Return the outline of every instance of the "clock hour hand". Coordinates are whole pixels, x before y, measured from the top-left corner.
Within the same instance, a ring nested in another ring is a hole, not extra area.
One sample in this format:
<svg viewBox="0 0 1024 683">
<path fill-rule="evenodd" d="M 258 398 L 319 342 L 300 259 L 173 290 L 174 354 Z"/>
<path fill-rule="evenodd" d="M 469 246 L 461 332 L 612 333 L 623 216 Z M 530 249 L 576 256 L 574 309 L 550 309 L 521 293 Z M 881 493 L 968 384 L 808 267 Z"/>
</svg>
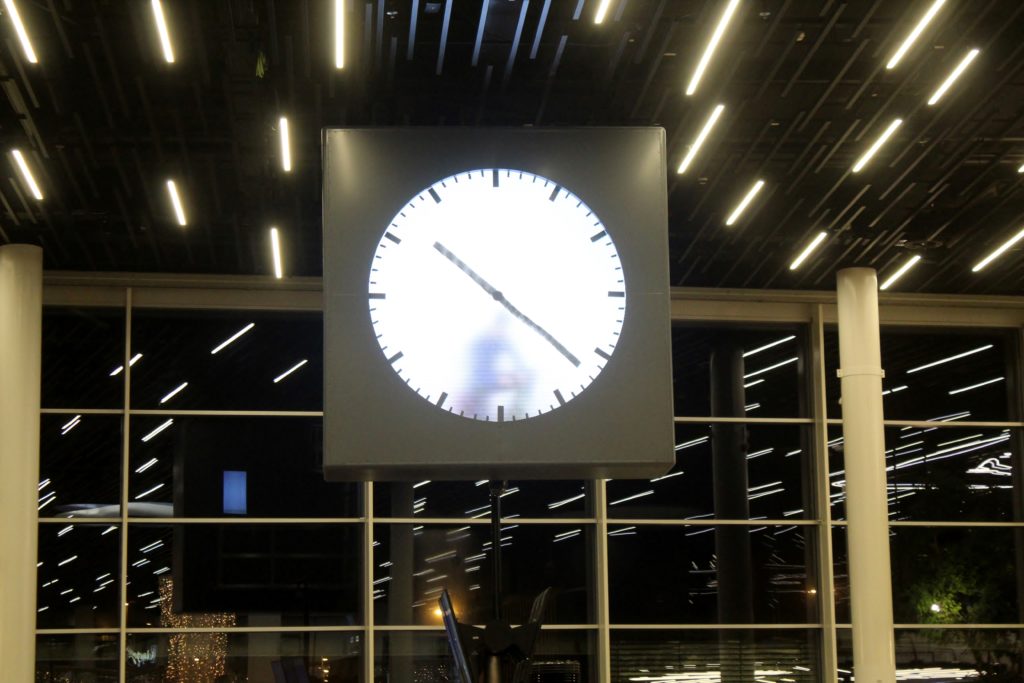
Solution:
<svg viewBox="0 0 1024 683">
<path fill-rule="evenodd" d="M 512 314 L 538 333 L 576 367 L 580 366 L 580 361 L 570 351 L 543 328 L 524 314 L 507 300 L 503 294 L 479 275 L 465 263 L 439 242 L 434 242 L 434 248 L 463 271 L 486 292 L 493 298 L 500 303 Z"/>
</svg>

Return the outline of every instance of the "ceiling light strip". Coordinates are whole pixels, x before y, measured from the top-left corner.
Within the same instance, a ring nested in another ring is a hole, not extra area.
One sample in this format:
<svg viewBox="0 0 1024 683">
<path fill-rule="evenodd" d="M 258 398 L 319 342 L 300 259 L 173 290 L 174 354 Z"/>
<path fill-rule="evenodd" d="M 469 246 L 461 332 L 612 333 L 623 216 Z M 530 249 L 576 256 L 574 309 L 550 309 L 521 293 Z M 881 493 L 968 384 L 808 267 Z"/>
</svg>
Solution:
<svg viewBox="0 0 1024 683">
<path fill-rule="evenodd" d="M 902 119 L 897 118 L 892 121 L 886 129 L 860 158 L 855 164 L 852 170 L 853 173 L 859 173 L 864 167 L 891 136 L 902 123 Z"/>
<path fill-rule="evenodd" d="M 743 353 L 741 357 L 746 358 L 784 343 L 795 339 L 797 335 L 790 335 Z"/>
<path fill-rule="evenodd" d="M 22 153 L 19 149 L 13 149 L 11 153 L 22 175 L 34 198 L 38 200 L 42 200 L 43 196 L 40 189 L 33 176 Z"/>
<path fill-rule="evenodd" d="M 305 365 L 309 361 L 306 359 L 304 359 L 299 362 L 274 379 L 272 383 L 278 383 L 287 377 L 291 374 Z"/>
<path fill-rule="evenodd" d="M 344 26 L 344 10 L 345 0 L 335 0 L 335 63 L 336 69 L 343 69 L 345 65 Z"/>
<path fill-rule="evenodd" d="M 689 149 L 683 160 L 678 168 L 677 173 L 681 174 L 685 172 L 691 163 L 724 110 L 724 105 L 718 104 L 712 111 L 697 137 Z"/>
<path fill-rule="evenodd" d="M 975 384 L 948 391 L 948 395 L 954 395 L 992 384 L 1001 382 L 1006 378 L 1002 377 L 998 377 Z"/>
<path fill-rule="evenodd" d="M 256 323 L 251 322 L 220 344 L 211 351 L 211 355 L 214 355 L 235 341 L 253 328 Z"/>
<path fill-rule="evenodd" d="M 270 235 L 272 251 L 272 255 L 275 277 L 280 280 L 283 276 L 282 263 L 280 243 L 278 230 L 275 226 L 270 229 Z"/>
<path fill-rule="evenodd" d="M 15 28 L 16 33 L 21 44 L 27 60 L 31 63 L 36 64 L 38 60 L 26 30 L 23 24 L 16 6 L 13 0 L 4 0 L 4 4 Z"/>
<path fill-rule="evenodd" d="M 756 196 L 765 184 L 763 180 L 757 180 L 726 220 L 725 224 L 729 226 L 733 225 L 751 202 Z"/>
<path fill-rule="evenodd" d="M 178 386 L 166 395 L 160 400 L 160 404 L 164 404 L 187 387 L 189 382 L 184 382 Z"/>
<path fill-rule="evenodd" d="M 946 0 L 935 0 L 910 33 L 905 39 L 886 65 L 887 70 L 895 68 L 902 58 L 924 30 L 944 4 Z"/>
<path fill-rule="evenodd" d="M 1001 245 L 973 267 L 971 272 L 978 272 L 1009 249 L 1019 241 L 1024 238 L 1024 227 L 1019 232 Z"/>
<path fill-rule="evenodd" d="M 989 344 L 958 354 L 937 360 L 933 362 L 907 370 L 908 375 L 916 372 L 970 356 L 987 350 L 993 348 L 993 344 Z M 942 416 L 946 418 L 951 416 Z"/>
<path fill-rule="evenodd" d="M 594 16 L 594 23 L 599 24 L 603 23 L 612 0 L 600 0 L 600 2 Z"/>
<path fill-rule="evenodd" d="M 930 106 L 935 105 L 939 100 L 961 75 L 977 56 L 981 51 L 978 49 L 972 49 L 967 54 L 932 95 L 927 103 Z"/>
<path fill-rule="evenodd" d="M 921 257 L 920 255 L 913 255 L 908 261 L 903 264 L 900 268 L 881 284 L 880 290 L 886 290 L 892 285 L 915 265 L 920 261 Z"/>
<path fill-rule="evenodd" d="M 696 91 L 703 74 L 707 67 L 735 11 L 739 5 L 739 0 L 730 0 L 723 13 L 706 47 L 686 89 L 686 95 L 693 95 Z"/>
<path fill-rule="evenodd" d="M 175 58 L 167 25 L 160 0 L 151 0 L 152 9 L 164 57 L 166 62 L 171 63 L 175 63 Z"/>
<path fill-rule="evenodd" d="M 790 271 L 798 269 L 803 262 L 810 256 L 827 237 L 827 232 L 821 230 L 811 242 L 797 257 L 789 266 Z"/>
<path fill-rule="evenodd" d="M 285 172 L 290 172 L 292 169 L 292 162 L 290 149 L 289 130 L 289 123 L 287 117 L 281 117 L 279 120 L 279 126 L 281 146 L 281 157 L 282 167 Z"/>
<path fill-rule="evenodd" d="M 186 226 L 187 222 L 183 206 L 174 181 L 169 179 L 166 183 L 168 191 L 176 217 L 177 221 L 180 226 Z"/>
</svg>

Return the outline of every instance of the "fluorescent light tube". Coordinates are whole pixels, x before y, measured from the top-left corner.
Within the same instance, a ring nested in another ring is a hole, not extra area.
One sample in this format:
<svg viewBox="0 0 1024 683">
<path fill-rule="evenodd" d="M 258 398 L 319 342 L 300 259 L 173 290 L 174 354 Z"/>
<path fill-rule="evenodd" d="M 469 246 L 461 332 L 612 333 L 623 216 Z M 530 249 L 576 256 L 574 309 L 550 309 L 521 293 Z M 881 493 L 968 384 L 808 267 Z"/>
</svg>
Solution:
<svg viewBox="0 0 1024 683">
<path fill-rule="evenodd" d="M 944 4 L 946 0 L 935 0 L 913 29 L 890 59 L 886 66 L 887 69 L 893 69 L 899 62 Z"/>
<path fill-rule="evenodd" d="M 972 268 L 972 272 L 978 272 L 984 268 L 992 261 L 1001 255 L 1024 237 L 1024 227 L 1020 231 L 992 252 Z"/>
<path fill-rule="evenodd" d="M 907 370 L 907 373 L 910 374 L 933 367 L 976 354 L 984 351 L 993 348 L 993 344 L 989 344 L 965 352 L 948 357 Z M 934 418 L 935 421 L 940 418 Z M 941 416 L 944 417 L 952 417 L 950 416 Z"/>
<path fill-rule="evenodd" d="M 720 116 L 724 109 L 724 105 L 718 104 L 712 111 L 694 142 L 690 147 L 682 162 L 678 168 L 677 173 L 684 173 L 696 155 Z"/>
<path fill-rule="evenodd" d="M 289 131 L 289 123 L 287 117 L 281 117 L 279 121 L 279 126 L 281 145 L 281 153 L 282 167 L 285 172 L 290 172 L 292 169 L 292 163 L 290 150 Z"/>
<path fill-rule="evenodd" d="M 1017 172 L 1021 174 L 1024 174 L 1024 164 L 1023 164 L 1018 168 Z"/>
<path fill-rule="evenodd" d="M 175 58 L 167 26 L 160 0 L 151 0 L 152 9 L 165 61 L 169 63 L 175 63 Z"/>
<path fill-rule="evenodd" d="M 933 94 L 928 101 L 929 106 L 935 105 L 938 101 L 960 76 L 980 52 L 978 49 L 971 49 L 968 53 Z"/>
<path fill-rule="evenodd" d="M 594 17 L 594 23 L 598 25 L 602 23 L 611 4 L 611 0 L 600 0 L 597 10 Z"/>
<path fill-rule="evenodd" d="M 796 270 L 803 262 L 821 243 L 827 236 L 827 232 L 821 231 L 812 241 L 797 257 L 791 264 L 789 267 L 790 270 Z"/>
<path fill-rule="evenodd" d="M 164 483 L 161 483 L 135 496 L 133 500 L 139 500 L 158 490 L 164 486 Z"/>
<path fill-rule="evenodd" d="M 21 44 L 26 58 L 32 64 L 39 63 L 26 30 L 23 24 L 16 6 L 12 0 L 4 0 L 4 4 L 14 25 L 16 33 Z"/>
<path fill-rule="evenodd" d="M 281 253 L 278 229 L 275 227 L 270 228 L 270 234 L 272 250 L 272 254 L 275 277 L 280 280 L 283 276 L 281 258 Z"/>
<path fill-rule="evenodd" d="M 147 442 L 153 438 L 161 432 L 166 429 L 173 424 L 173 419 L 168 419 L 152 431 L 140 439 L 144 442 Z"/>
<path fill-rule="evenodd" d="M 961 393 L 991 384 L 1003 381 L 1005 377 L 1000 377 L 992 379 L 968 386 L 948 391 L 949 396 Z"/>
<path fill-rule="evenodd" d="M 187 222 L 183 206 L 178 193 L 175 182 L 172 180 L 168 180 L 166 185 L 179 226 L 186 226 Z"/>
<path fill-rule="evenodd" d="M 337 69 L 343 69 L 345 65 L 344 34 L 344 10 L 345 0 L 335 0 L 335 65 Z"/>
<path fill-rule="evenodd" d="M 722 37 L 732 16 L 739 5 L 739 0 L 730 0 L 723 13 L 706 47 L 686 89 L 686 95 L 693 95 L 696 91 L 701 78 L 709 63 L 713 55 L 716 48 Z"/>
<path fill-rule="evenodd" d="M 284 372 L 273 380 L 274 383 L 277 383 L 284 379 L 291 374 L 303 366 L 308 362 L 306 359 L 304 359 L 298 363 Z"/>
<path fill-rule="evenodd" d="M 795 339 L 797 335 L 790 335 L 788 336 L 743 353 L 742 357 L 746 358 L 784 343 Z"/>
<path fill-rule="evenodd" d="M 919 262 L 921 258 L 920 255 L 914 255 L 906 262 L 893 274 L 880 285 L 880 290 L 886 290 L 915 265 Z"/>
<path fill-rule="evenodd" d="M 43 196 L 20 150 L 14 148 L 11 153 L 20 171 L 34 198 L 38 200 L 42 200 Z"/>
<path fill-rule="evenodd" d="M 174 389 L 160 400 L 160 405 L 166 402 L 172 398 L 185 388 L 186 388 L 189 382 L 184 382 Z"/>
<path fill-rule="evenodd" d="M 853 173 L 858 173 L 873 157 L 881 147 L 902 123 L 902 119 L 897 118 L 892 121 L 886 129 L 860 158 L 855 164 L 852 170 Z"/>
<path fill-rule="evenodd" d="M 235 341 L 254 327 L 255 323 L 251 322 L 216 347 L 211 351 L 211 355 L 214 355 Z"/>
<path fill-rule="evenodd" d="M 799 357 L 794 357 L 772 365 L 743 375 L 743 379 L 748 379 L 784 366 L 797 361 Z"/>
<path fill-rule="evenodd" d="M 729 226 L 733 225 L 764 185 L 764 180 L 757 180 L 726 220 L 726 225 Z"/>
</svg>

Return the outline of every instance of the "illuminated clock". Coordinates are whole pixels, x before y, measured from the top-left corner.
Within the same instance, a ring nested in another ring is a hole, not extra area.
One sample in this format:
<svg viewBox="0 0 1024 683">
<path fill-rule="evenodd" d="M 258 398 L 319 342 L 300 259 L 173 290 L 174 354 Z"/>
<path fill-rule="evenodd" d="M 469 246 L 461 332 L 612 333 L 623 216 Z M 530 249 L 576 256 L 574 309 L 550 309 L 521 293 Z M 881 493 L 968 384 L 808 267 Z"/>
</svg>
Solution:
<svg viewBox="0 0 1024 683">
<path fill-rule="evenodd" d="M 626 280 L 617 248 L 607 228 L 586 202 L 556 180 L 526 171 L 503 168 L 475 168 L 442 179 L 414 194 L 384 228 L 371 260 L 368 282 L 368 311 L 380 350 L 393 372 L 418 396 L 449 414 L 486 422 L 518 421 L 558 410 L 588 389 L 615 353 L 627 307 Z"/>
</svg>

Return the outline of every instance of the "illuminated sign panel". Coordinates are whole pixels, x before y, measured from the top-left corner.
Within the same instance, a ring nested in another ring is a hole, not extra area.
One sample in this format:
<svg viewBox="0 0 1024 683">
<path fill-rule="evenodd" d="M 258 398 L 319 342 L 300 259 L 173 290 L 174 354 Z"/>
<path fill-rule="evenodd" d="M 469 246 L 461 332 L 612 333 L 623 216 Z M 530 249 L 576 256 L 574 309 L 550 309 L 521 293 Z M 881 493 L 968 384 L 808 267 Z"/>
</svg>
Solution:
<svg viewBox="0 0 1024 683">
<path fill-rule="evenodd" d="M 325 470 L 328 478 L 505 478 L 634 475 L 663 472 L 672 462 L 672 414 L 670 389 L 664 135 L 660 129 L 515 130 L 447 129 L 331 130 L 324 132 Z"/>
</svg>

